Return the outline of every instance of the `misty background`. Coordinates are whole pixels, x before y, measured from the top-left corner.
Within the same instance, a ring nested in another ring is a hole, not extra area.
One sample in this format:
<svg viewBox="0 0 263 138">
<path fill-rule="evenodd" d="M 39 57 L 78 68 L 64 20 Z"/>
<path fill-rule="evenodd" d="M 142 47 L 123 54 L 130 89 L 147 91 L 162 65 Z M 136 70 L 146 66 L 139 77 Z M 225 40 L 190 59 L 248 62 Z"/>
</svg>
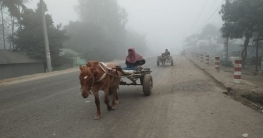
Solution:
<svg viewBox="0 0 263 138">
<path fill-rule="evenodd" d="M 222 0 L 156 0 L 119 0 L 117 1 L 120 6 L 125 8 L 128 14 L 128 18 L 127 29 L 139 32 L 139 33 L 147 35 L 146 39 L 148 47 L 152 49 L 155 53 L 159 55 L 161 53 L 158 51 L 164 51 L 165 47 L 173 51 L 178 51 L 182 50 L 184 43 L 184 39 L 191 34 L 200 33 L 205 24 L 211 23 L 219 28 L 222 26 L 222 22 L 221 17 L 218 13 L 220 9 L 220 7 L 210 20 L 206 22 L 215 10 L 222 5 Z M 54 23 L 57 24 L 62 23 L 62 25 L 68 25 L 70 21 L 75 21 L 80 19 L 76 11 L 76 7 L 78 4 L 78 0 L 44 0 L 48 7 L 48 11 L 47 13 L 52 15 Z M 30 8 L 35 8 L 39 0 L 34 0 L 25 4 Z"/>
<path fill-rule="evenodd" d="M 44 0 L 45 4 L 46 18 L 50 49 L 52 62 L 52 66 L 56 68 L 61 66 L 74 67 L 78 64 L 84 64 L 86 60 L 90 60 L 111 61 L 116 59 L 124 60 L 129 47 L 134 47 L 136 51 L 145 57 L 161 55 L 167 48 L 172 54 L 177 54 L 185 50 L 189 52 L 210 52 L 213 56 L 217 55 L 222 56 L 224 40 L 220 31 L 224 23 L 219 12 L 226 0 L 133 0 Z M 39 5 L 39 0 L 15 0 L 10 4 L 10 0 L 4 0 L 0 2 L 3 7 L 3 17 L 1 29 L 2 33 L 0 44 L 2 50 L 4 47 L 4 42 L 6 42 L 5 49 L 21 52 L 32 58 L 46 62 L 41 14 L 41 9 Z M 209 48 L 209 50 L 203 51 L 201 50 Z M 3 40 L 3 33 L 5 38 Z"/>
</svg>

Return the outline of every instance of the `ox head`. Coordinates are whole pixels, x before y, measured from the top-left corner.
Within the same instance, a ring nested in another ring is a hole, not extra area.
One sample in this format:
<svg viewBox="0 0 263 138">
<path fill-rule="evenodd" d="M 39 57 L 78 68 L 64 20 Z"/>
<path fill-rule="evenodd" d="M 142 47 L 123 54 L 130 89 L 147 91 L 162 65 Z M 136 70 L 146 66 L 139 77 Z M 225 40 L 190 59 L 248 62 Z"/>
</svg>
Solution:
<svg viewBox="0 0 263 138">
<path fill-rule="evenodd" d="M 94 84 L 95 78 L 97 73 L 97 69 L 99 62 L 89 62 L 85 65 L 87 66 L 81 66 L 81 65 L 79 66 L 80 72 L 79 77 L 81 88 L 81 94 L 83 98 L 87 98 L 88 97 L 91 90 Z"/>
</svg>

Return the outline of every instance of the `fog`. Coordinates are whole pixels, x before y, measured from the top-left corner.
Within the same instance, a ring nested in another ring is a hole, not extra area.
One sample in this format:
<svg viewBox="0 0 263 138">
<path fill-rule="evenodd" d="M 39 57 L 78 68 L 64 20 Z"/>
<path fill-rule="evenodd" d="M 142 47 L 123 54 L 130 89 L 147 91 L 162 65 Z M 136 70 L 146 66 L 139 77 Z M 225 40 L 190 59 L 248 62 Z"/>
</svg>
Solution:
<svg viewBox="0 0 263 138">
<path fill-rule="evenodd" d="M 222 24 L 222 20 L 218 12 L 221 9 L 215 10 L 222 5 L 223 0 L 118 0 L 119 5 L 125 8 L 128 14 L 128 22 L 126 28 L 139 32 L 147 35 L 147 46 L 156 51 L 164 51 L 165 48 L 171 49 L 173 51 L 177 50 L 181 50 L 184 43 L 184 38 L 192 34 L 199 33 L 202 27 L 206 24 L 211 23 L 215 25 L 219 28 Z M 75 21 L 79 19 L 74 7 L 78 4 L 78 0 L 44 0 L 48 7 L 48 13 L 51 14 L 56 25 L 57 24 L 61 23 L 66 26 L 70 21 Z M 36 4 L 40 1 L 36 0 L 32 0 L 32 1 L 26 4 L 30 8 L 36 8 Z M 209 18 L 216 10 L 216 13 L 209 19 Z"/>
<path fill-rule="evenodd" d="M 168 0 L 123 0 L 119 0 L 119 3 L 124 6 L 129 14 L 129 21 L 128 23 L 129 27 L 146 34 L 149 41 L 153 47 L 164 52 L 163 48 L 174 49 L 181 49 L 183 45 L 183 38 L 191 34 L 198 33 L 201 27 L 203 27 L 205 22 L 209 17 L 221 4 L 222 0 Z M 212 23 L 218 26 L 222 25 L 221 24 L 221 18 L 218 14 L 211 18 L 208 23 Z M 200 16 L 199 20 L 194 24 L 204 5 L 206 1 L 207 1 L 206 5 Z"/>
</svg>

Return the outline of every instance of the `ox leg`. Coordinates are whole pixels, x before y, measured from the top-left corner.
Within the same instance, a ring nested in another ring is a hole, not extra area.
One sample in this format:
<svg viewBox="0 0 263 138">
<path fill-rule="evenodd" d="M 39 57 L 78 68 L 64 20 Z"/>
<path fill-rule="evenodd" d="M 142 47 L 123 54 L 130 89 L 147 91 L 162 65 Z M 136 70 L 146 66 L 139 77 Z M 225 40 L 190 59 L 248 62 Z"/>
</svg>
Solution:
<svg viewBox="0 0 263 138">
<path fill-rule="evenodd" d="M 100 107 L 99 94 L 97 93 L 94 94 L 95 99 L 95 103 L 97 108 L 97 112 L 94 118 L 96 120 L 100 119 L 101 111 L 100 112 Z"/>
<path fill-rule="evenodd" d="M 112 92 L 113 96 L 111 97 L 113 98 L 112 101 L 112 110 L 115 110 L 116 108 L 115 104 L 116 106 L 116 90 L 114 89 L 112 89 L 113 94 Z"/>
<path fill-rule="evenodd" d="M 117 95 L 117 89 L 118 89 L 116 85 L 115 87 L 111 89 L 113 93 L 112 107 L 113 110 L 117 109 L 116 108 L 116 103 L 119 101 L 116 100 L 117 98 L 116 99 Z"/>
<path fill-rule="evenodd" d="M 118 92 L 118 88 L 116 91 L 116 104 L 119 104 Z"/>
<path fill-rule="evenodd" d="M 107 106 L 107 108 L 109 111 L 113 109 L 112 108 L 110 104 L 109 103 L 109 89 L 105 89 L 107 90 L 104 90 L 105 94 L 105 98 L 104 101 Z"/>
</svg>

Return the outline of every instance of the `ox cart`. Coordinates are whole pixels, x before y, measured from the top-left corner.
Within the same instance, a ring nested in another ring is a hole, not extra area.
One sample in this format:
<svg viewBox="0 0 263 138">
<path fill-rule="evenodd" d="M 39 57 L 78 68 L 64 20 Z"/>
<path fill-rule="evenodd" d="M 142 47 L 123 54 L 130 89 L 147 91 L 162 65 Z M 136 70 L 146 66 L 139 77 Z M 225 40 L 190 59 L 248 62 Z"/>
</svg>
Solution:
<svg viewBox="0 0 263 138">
<path fill-rule="evenodd" d="M 135 86 L 140 85 L 142 86 L 144 95 L 147 96 L 151 95 L 153 86 L 153 80 L 151 75 L 149 74 L 153 71 L 150 70 L 150 68 L 143 68 L 139 66 L 135 69 L 129 70 L 131 69 L 122 69 L 121 67 L 115 68 L 122 73 L 122 78 L 127 78 L 132 81 L 131 82 L 131 83 L 124 82 L 123 80 L 120 81 L 120 85 L 124 85 L 128 86 L 131 85 Z M 138 80 L 140 80 L 140 83 L 135 82 Z"/>
<path fill-rule="evenodd" d="M 162 65 L 165 65 L 165 63 L 170 63 L 172 67 L 173 65 L 173 60 L 172 56 L 168 55 L 166 55 L 162 54 L 162 55 L 157 57 L 157 66 L 159 66 L 161 62 Z"/>
</svg>

